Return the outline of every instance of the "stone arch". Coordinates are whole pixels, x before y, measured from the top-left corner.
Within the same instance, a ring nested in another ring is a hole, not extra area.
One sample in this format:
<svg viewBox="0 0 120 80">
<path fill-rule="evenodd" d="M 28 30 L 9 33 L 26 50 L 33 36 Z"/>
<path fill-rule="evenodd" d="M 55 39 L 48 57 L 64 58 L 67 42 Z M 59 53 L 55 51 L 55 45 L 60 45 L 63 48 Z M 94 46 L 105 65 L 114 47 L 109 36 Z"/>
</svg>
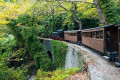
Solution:
<svg viewBox="0 0 120 80">
<path fill-rule="evenodd" d="M 49 51 L 47 51 L 47 53 L 49 57 L 51 60 L 52 62 L 53 60 L 53 56 L 51 52 Z"/>
</svg>

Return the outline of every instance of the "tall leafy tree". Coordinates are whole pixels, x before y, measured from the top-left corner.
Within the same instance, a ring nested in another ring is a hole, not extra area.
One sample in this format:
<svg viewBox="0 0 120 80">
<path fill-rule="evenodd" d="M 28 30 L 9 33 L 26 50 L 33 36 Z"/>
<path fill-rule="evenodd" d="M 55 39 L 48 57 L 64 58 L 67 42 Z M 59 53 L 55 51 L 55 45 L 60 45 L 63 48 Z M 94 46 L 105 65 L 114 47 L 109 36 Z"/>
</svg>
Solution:
<svg viewBox="0 0 120 80">
<path fill-rule="evenodd" d="M 104 25 L 108 25 L 107 19 L 104 14 L 101 7 L 100 2 L 100 0 L 93 0 L 94 2 L 95 7 L 96 6 L 99 16 L 101 20 L 101 23 Z"/>
<path fill-rule="evenodd" d="M 117 5 L 115 0 L 107 0 L 103 1 L 101 0 L 100 2 L 102 10 L 103 10 L 108 20 L 109 24 L 113 24 L 118 23 L 120 22 L 120 9 L 119 2 Z"/>
<path fill-rule="evenodd" d="M 7 1 L 2 0 L 1 2 L 0 0 L 0 32 L 6 33 L 4 32 L 9 32 L 6 27 L 6 23 L 7 24 L 11 21 L 6 20 L 9 19 L 15 19 L 20 15 L 26 13 L 26 10 L 29 9 L 32 4 L 30 1 L 26 2 L 26 0 L 21 0 L 21 2 L 16 0 L 5 0 Z"/>
<path fill-rule="evenodd" d="M 83 14 L 86 14 L 86 13 L 87 12 L 82 12 L 84 11 L 80 8 L 83 7 L 84 7 L 84 10 L 89 9 L 90 8 L 90 10 L 88 10 L 92 13 L 95 13 L 96 15 L 98 14 L 94 12 L 96 11 L 95 8 L 90 7 L 89 6 L 94 3 L 92 1 L 88 2 L 86 1 L 81 1 L 77 0 L 76 2 L 76 0 L 70 1 L 64 1 L 64 4 L 61 2 L 57 0 L 57 1 L 59 4 L 62 3 L 60 6 L 62 8 L 66 11 L 67 11 L 71 12 L 74 20 L 78 25 L 79 23 L 79 29 L 82 29 L 82 23 L 81 18 Z M 66 6 L 66 3 L 69 3 L 70 6 Z M 79 11 L 80 14 L 81 12 L 81 15 L 77 16 Z M 86 4 L 87 4 L 87 6 L 83 6 Z M 87 13 L 88 16 L 90 14 L 88 13 Z M 82 4 L 80 3 L 82 2 Z M 93 14 L 92 16 L 94 16 Z M 84 3 L 85 3 L 85 4 L 84 5 Z M 80 4 L 80 5 L 79 6 L 79 4 Z M 87 9 L 85 9 L 85 8 L 86 8 Z"/>
<path fill-rule="evenodd" d="M 98 12 L 99 16 L 101 20 L 101 22 L 103 25 L 107 25 L 108 24 L 107 19 L 104 14 L 101 7 L 100 2 L 99 0 L 75 0 L 71 1 L 67 0 L 67 1 L 72 3 L 79 2 L 87 3 L 95 5 L 96 8 Z M 79 26 L 82 27 L 82 24 L 80 20 L 78 22 L 78 19 L 76 19 L 75 14 L 75 10 L 76 9 L 72 10 L 74 15 L 74 19 L 78 24 L 79 22 Z M 64 9 L 65 9 L 65 8 L 64 7 Z"/>
</svg>

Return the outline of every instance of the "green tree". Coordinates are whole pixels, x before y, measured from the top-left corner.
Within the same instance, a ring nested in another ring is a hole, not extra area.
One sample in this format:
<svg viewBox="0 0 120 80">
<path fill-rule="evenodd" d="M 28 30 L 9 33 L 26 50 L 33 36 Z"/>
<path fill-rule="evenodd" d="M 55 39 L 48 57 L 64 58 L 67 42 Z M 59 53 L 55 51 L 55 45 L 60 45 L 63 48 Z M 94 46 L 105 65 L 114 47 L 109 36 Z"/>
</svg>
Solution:
<svg viewBox="0 0 120 80">
<path fill-rule="evenodd" d="M 116 1 L 112 0 L 107 0 L 103 1 L 101 0 L 100 3 L 103 10 L 108 20 L 109 24 L 113 24 L 118 23 L 120 22 L 120 7 L 117 3 L 116 5 Z"/>
</svg>

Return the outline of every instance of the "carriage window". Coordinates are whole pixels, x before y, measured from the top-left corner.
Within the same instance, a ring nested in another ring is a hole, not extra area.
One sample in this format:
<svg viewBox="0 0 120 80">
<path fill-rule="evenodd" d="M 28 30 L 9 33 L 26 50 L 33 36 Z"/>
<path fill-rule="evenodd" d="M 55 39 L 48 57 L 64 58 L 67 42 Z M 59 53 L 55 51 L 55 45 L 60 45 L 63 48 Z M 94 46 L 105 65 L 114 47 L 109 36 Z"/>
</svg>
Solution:
<svg viewBox="0 0 120 80">
<path fill-rule="evenodd" d="M 110 36 L 110 31 L 107 31 L 107 36 Z"/>
<path fill-rule="evenodd" d="M 86 31 L 84 34 L 84 37 L 86 37 Z"/>
<path fill-rule="evenodd" d="M 88 32 L 88 37 L 90 37 L 90 32 Z"/>
<path fill-rule="evenodd" d="M 82 36 L 85 37 L 85 33 L 82 33 Z"/>
<path fill-rule="evenodd" d="M 88 31 L 86 34 L 86 37 L 88 37 Z"/>
<path fill-rule="evenodd" d="M 86 31 L 86 38 L 88 34 L 87 33 Z"/>
<path fill-rule="evenodd" d="M 72 33 L 72 36 L 74 36 L 74 33 Z"/>
<path fill-rule="evenodd" d="M 74 32 L 72 36 L 75 36 L 75 34 Z"/>
<path fill-rule="evenodd" d="M 84 34 L 84 37 L 87 37 L 88 35 L 86 31 Z"/>
<path fill-rule="evenodd" d="M 99 31 L 97 31 L 96 34 L 96 38 L 99 38 Z"/>
<path fill-rule="evenodd" d="M 89 37 L 89 31 L 87 34 L 87 37 Z"/>
<path fill-rule="evenodd" d="M 75 33 L 71 33 L 70 36 L 77 36 L 77 34 Z"/>
<path fill-rule="evenodd" d="M 76 33 L 72 33 L 75 35 L 72 36 L 76 36 Z"/>
<path fill-rule="evenodd" d="M 76 36 L 76 33 L 73 33 L 73 36 Z"/>
<path fill-rule="evenodd" d="M 87 37 L 89 37 L 89 32 L 87 32 Z"/>
<path fill-rule="evenodd" d="M 89 37 L 91 37 L 91 32 L 89 32 Z"/>
<path fill-rule="evenodd" d="M 93 38 L 95 38 L 95 32 L 93 32 Z"/>
<path fill-rule="evenodd" d="M 74 32 L 73 34 L 72 32 L 72 36 L 75 36 Z"/>
<path fill-rule="evenodd" d="M 84 36 L 85 38 L 85 34 L 84 32 Z"/>
<path fill-rule="evenodd" d="M 66 36 L 68 36 L 68 33 L 65 33 Z"/>
<path fill-rule="evenodd" d="M 85 33 L 85 37 L 87 37 L 87 33 Z"/>
<path fill-rule="evenodd" d="M 88 37 L 88 33 L 86 31 L 86 37 Z"/>
<path fill-rule="evenodd" d="M 90 38 L 92 38 L 92 32 L 90 32 Z"/>
<path fill-rule="evenodd" d="M 75 36 L 77 36 L 77 33 L 75 33 Z"/>
<path fill-rule="evenodd" d="M 75 33 L 73 33 L 73 36 L 75 36 Z"/>
<path fill-rule="evenodd" d="M 70 36 L 70 33 L 67 34 Z"/>
<path fill-rule="evenodd" d="M 91 37 L 90 33 L 91 34 L 89 31 L 89 36 L 87 37 Z"/>
<path fill-rule="evenodd" d="M 103 31 L 100 31 L 100 38 L 103 39 Z"/>
<path fill-rule="evenodd" d="M 84 34 L 86 38 L 86 31 Z"/>
</svg>

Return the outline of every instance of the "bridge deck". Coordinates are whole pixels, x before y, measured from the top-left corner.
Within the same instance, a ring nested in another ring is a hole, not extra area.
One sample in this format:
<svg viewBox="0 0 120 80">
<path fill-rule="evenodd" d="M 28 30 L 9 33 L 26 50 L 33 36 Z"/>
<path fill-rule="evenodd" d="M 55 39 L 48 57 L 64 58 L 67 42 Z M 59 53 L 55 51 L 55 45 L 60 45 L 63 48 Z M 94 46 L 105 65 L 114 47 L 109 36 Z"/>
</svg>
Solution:
<svg viewBox="0 0 120 80">
<path fill-rule="evenodd" d="M 53 40 L 49 38 L 48 38 L 36 37 L 39 39 L 48 40 Z"/>
</svg>

